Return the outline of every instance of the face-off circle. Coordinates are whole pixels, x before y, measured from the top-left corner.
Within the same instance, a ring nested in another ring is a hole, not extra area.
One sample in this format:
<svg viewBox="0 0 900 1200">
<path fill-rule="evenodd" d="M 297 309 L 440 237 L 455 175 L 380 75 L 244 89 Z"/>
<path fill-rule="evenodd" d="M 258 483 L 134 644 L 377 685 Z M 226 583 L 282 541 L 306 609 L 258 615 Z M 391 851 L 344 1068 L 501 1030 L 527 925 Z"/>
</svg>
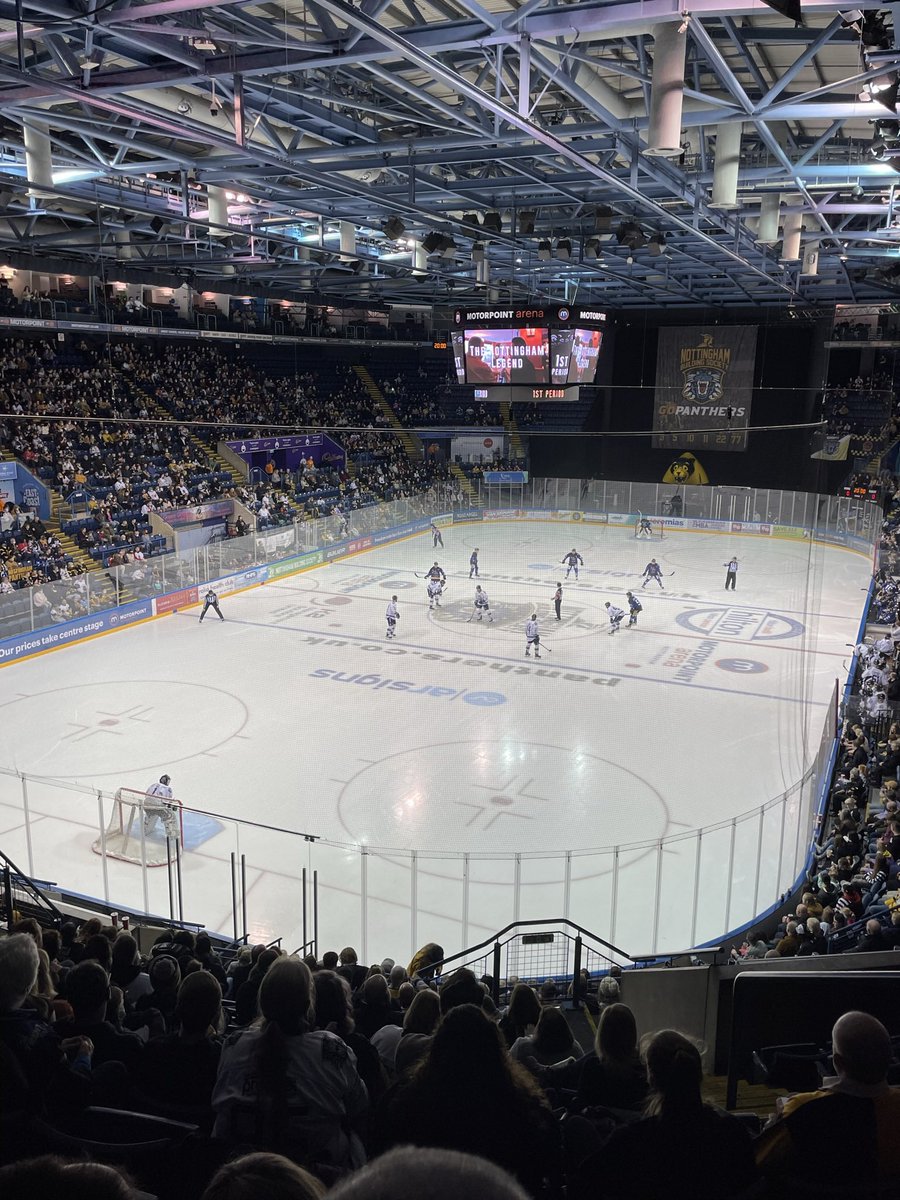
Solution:
<svg viewBox="0 0 900 1200">
<path fill-rule="evenodd" d="M 478 740 L 411 748 L 367 765 L 345 783 L 337 803 L 341 825 L 352 841 L 376 847 L 423 851 L 464 852 L 559 852 L 585 847 L 608 847 L 664 837 L 669 831 L 669 814 L 663 797 L 649 782 L 624 766 L 590 753 L 559 746 L 512 740 Z"/>
<path fill-rule="evenodd" d="M 170 680 L 131 680 L 82 684 L 15 698 L 2 707 L 3 739 L 20 772 L 66 778 L 80 778 L 111 775 L 131 779 L 136 772 L 148 771 L 212 751 L 242 731 L 250 715 L 242 700 L 227 691 L 203 684 Z M 166 747 L 180 746 L 178 758 L 172 758 Z M 46 736 L 36 743 L 33 732 L 38 727 Z"/>
</svg>

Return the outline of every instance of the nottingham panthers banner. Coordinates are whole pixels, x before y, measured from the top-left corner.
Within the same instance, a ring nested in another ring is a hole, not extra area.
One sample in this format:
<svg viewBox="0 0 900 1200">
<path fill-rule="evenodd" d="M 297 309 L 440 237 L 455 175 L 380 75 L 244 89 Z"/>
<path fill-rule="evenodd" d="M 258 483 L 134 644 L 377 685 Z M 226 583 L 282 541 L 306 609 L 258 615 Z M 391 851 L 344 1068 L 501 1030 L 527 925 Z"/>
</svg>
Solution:
<svg viewBox="0 0 900 1200">
<path fill-rule="evenodd" d="M 692 327 L 662 328 L 659 333 L 652 444 L 654 448 L 701 449 L 743 451 L 747 446 L 746 430 L 750 416 L 757 335 L 756 326 Z"/>
</svg>

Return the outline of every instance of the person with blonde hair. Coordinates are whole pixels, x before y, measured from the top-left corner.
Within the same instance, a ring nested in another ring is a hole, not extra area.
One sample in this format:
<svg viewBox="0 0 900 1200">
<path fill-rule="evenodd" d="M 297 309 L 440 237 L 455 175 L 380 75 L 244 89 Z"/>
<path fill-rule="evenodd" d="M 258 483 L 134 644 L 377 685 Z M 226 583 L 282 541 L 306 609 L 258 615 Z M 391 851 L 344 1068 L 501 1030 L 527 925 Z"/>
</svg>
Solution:
<svg viewBox="0 0 900 1200">
<path fill-rule="evenodd" d="M 412 1002 L 404 1016 L 402 1026 L 385 1025 L 372 1036 L 372 1044 L 377 1051 L 385 1068 L 392 1076 L 417 1060 L 418 1052 L 425 1053 L 440 1019 L 440 1001 L 437 992 L 427 988 L 416 993 Z M 398 1053 L 403 1043 L 410 1052 L 398 1059 Z"/>
<path fill-rule="evenodd" d="M 646 1098 L 648 1089 L 646 1070 L 639 1054 L 636 1022 L 632 1009 L 618 1002 L 605 1006 L 601 1013 L 594 1042 L 594 1054 L 584 1058 L 576 1099 L 576 1108 L 599 1106 L 630 1110 L 639 1109 Z"/>
</svg>

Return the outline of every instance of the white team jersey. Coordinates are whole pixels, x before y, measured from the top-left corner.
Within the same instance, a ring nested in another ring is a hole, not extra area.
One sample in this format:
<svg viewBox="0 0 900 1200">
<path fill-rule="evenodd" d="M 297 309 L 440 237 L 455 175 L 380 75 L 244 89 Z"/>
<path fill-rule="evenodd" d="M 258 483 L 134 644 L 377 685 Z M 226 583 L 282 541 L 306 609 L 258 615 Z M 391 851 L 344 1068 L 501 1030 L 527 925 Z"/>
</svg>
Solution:
<svg viewBox="0 0 900 1200">
<path fill-rule="evenodd" d="M 890 636 L 885 636 L 875 642 L 875 649 L 877 652 L 887 656 L 891 654 L 893 650 L 893 643 Z"/>
<path fill-rule="evenodd" d="M 607 611 L 611 622 L 622 619 L 625 615 L 623 610 L 612 605 Z"/>
<path fill-rule="evenodd" d="M 529 641 L 534 640 L 539 634 L 539 628 L 537 620 L 528 620 L 525 625 L 525 632 L 526 636 Z"/>
<path fill-rule="evenodd" d="M 386 618 L 389 620 L 393 619 L 396 620 L 399 616 L 398 606 L 392 601 L 388 603 L 386 610 Z"/>
<path fill-rule="evenodd" d="M 474 601 L 476 607 L 489 607 L 488 595 L 483 590 L 475 594 Z"/>
<path fill-rule="evenodd" d="M 157 796 L 163 799 L 169 799 L 173 797 L 173 792 L 171 787 L 160 782 L 156 782 L 146 789 L 146 794 L 152 796 Z"/>
<path fill-rule="evenodd" d="M 427 589 L 429 596 L 436 596 L 442 594 L 443 586 L 440 580 L 430 580 Z"/>
</svg>

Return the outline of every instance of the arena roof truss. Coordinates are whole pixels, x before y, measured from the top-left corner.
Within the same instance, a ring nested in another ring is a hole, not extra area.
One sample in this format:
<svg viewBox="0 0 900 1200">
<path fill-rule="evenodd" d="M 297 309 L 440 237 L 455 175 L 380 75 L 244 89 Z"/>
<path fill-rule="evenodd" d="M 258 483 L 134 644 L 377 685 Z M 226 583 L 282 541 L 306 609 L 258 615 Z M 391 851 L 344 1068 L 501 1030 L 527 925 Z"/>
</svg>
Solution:
<svg viewBox="0 0 900 1200">
<path fill-rule="evenodd" d="M 254 1 L 0 0 L 0 262 L 34 269 L 293 299 L 314 296 L 359 305 L 541 299 L 618 306 L 828 304 L 878 299 L 900 286 L 900 126 L 896 112 L 900 50 L 889 13 L 809 4 L 798 27 L 761 3 L 702 0 L 685 11 L 680 0 L 563 4 L 548 0 L 289 0 L 288 4 Z M 678 142 L 659 144 L 674 101 Z M 669 86 L 673 60 L 684 90 Z"/>
</svg>

